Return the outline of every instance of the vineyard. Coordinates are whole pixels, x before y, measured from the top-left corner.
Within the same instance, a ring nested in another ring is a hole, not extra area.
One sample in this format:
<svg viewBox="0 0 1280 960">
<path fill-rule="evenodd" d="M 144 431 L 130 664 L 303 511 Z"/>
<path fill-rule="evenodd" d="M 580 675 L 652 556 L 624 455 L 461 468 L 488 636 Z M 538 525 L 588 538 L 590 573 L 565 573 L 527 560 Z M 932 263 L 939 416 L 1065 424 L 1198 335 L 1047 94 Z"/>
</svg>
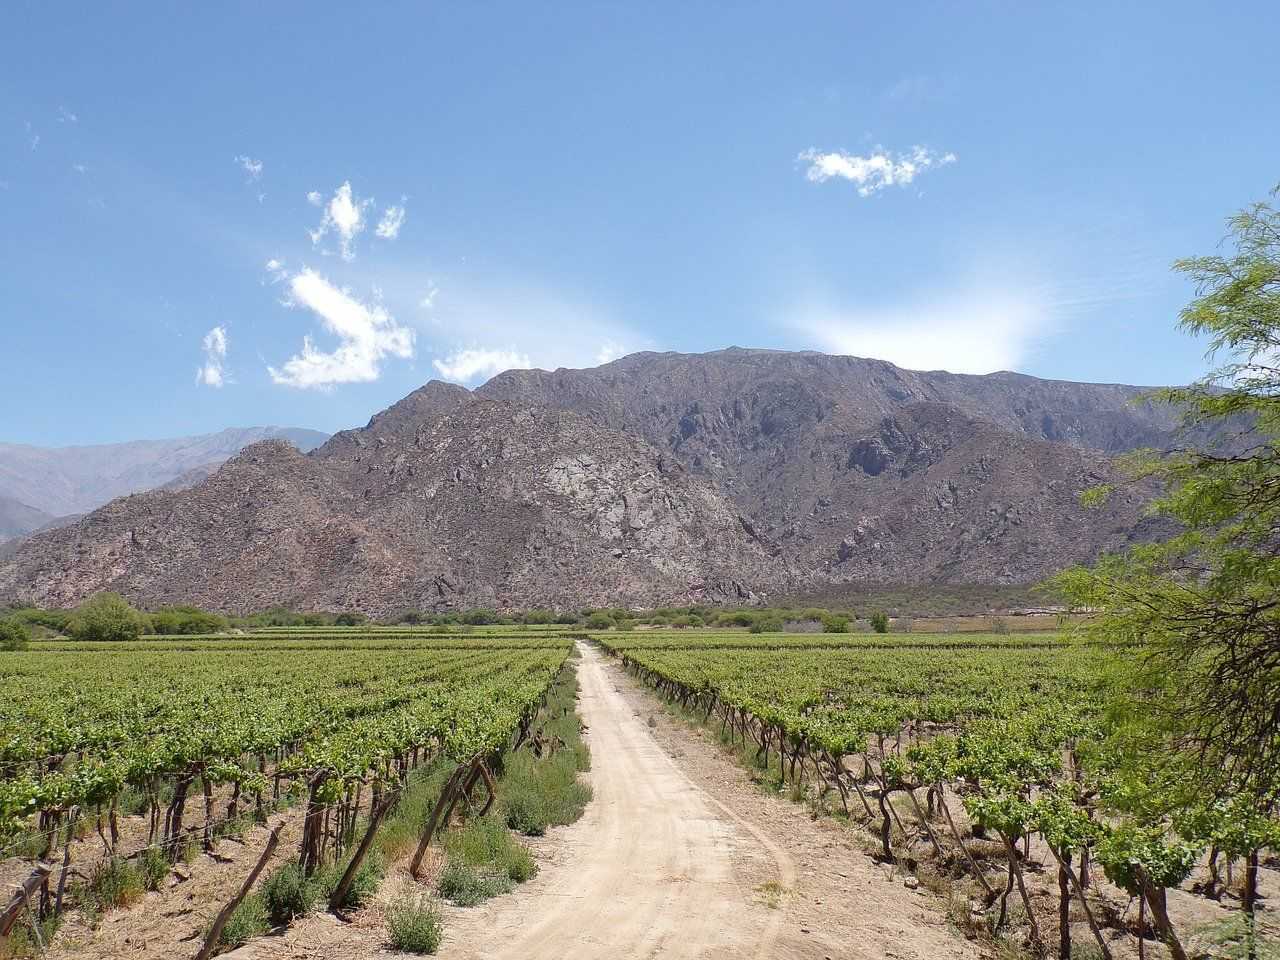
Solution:
<svg viewBox="0 0 1280 960">
<path fill-rule="evenodd" d="M 200 850 L 210 852 L 221 835 L 279 814 L 272 847 L 287 819 L 297 823 L 297 865 L 307 875 L 346 857 L 332 901 L 339 904 L 360 868 L 355 843 L 372 831 L 415 770 L 431 767 L 452 771 L 413 861 L 416 873 L 435 828 L 459 799 L 493 793 L 492 762 L 529 735 L 531 722 L 569 655 L 571 642 L 561 636 L 421 636 L 408 631 L 346 631 L 336 632 L 269 631 L 251 638 L 203 637 L 121 643 L 39 642 L 0 661 L 0 880 L 19 893 L 3 914 L 0 935 L 9 935 L 21 917 L 36 940 L 42 929 L 29 918 L 55 919 L 69 904 L 69 889 L 107 864 L 131 863 L 155 876 Z"/>
<path fill-rule="evenodd" d="M 1 902 L 4 935 L 27 937 L 36 956 L 62 916 L 84 910 L 76 892 L 122 863 L 144 875 L 153 891 L 164 877 L 220 861 L 219 840 L 256 826 L 260 843 L 233 870 L 241 896 L 281 881 L 264 866 L 275 850 L 302 879 L 327 877 L 324 897 L 339 916 L 384 816 L 425 776 L 433 785 L 398 853 L 406 875 L 417 879 L 457 813 L 487 820 L 504 763 L 527 743 L 526 755 L 548 744 L 537 721 L 577 642 L 592 641 L 685 717 L 703 725 L 776 787 L 814 810 L 862 824 L 874 864 L 943 895 L 952 925 L 983 942 L 1024 943 L 1033 954 L 1068 956 L 1263 956 L 1278 931 L 1265 899 L 1280 892 L 1275 865 L 1280 823 L 1238 802 L 1167 814 L 1110 749 L 1110 652 L 1068 635 L 1044 633 L 749 633 L 744 629 L 591 630 L 548 624 L 469 627 L 266 627 L 244 634 L 91 642 L 52 637 L 0 658 L 0 882 L 15 898 Z M 238 906 L 209 903 L 189 955 L 204 941 L 209 955 L 244 939 L 218 932 L 220 918 L 235 926 Z M 1226 921 L 1222 952 L 1206 945 L 1205 912 Z"/>
<path fill-rule="evenodd" d="M 1240 955 L 1255 956 L 1264 936 L 1275 936 L 1274 920 L 1260 921 L 1260 889 L 1267 855 L 1280 848 L 1280 822 L 1241 803 L 1211 805 L 1165 818 L 1147 789 L 1135 789 L 1113 753 L 1101 747 L 1107 734 L 1108 653 L 1094 646 L 1057 637 L 1005 635 L 871 637 L 649 633 L 642 635 L 601 634 L 595 638 L 633 673 L 677 705 L 713 725 L 756 764 L 776 771 L 778 785 L 866 824 L 877 837 L 876 859 L 885 864 L 931 862 L 944 873 L 969 878 L 977 896 L 963 922 L 999 934 L 1013 923 L 1010 901 L 1015 891 L 1030 949 L 1044 954 L 1056 926 L 1055 954 L 1070 957 L 1074 924 L 1082 919 L 1091 948 L 1109 959 L 1130 929 L 1153 933 L 1177 960 L 1190 955 L 1171 895 L 1176 892 L 1218 902 L 1238 897 Z M 1033 877 L 1046 861 L 1056 882 L 1038 891 Z M 1125 895 L 1139 915 L 1127 916 Z"/>
</svg>

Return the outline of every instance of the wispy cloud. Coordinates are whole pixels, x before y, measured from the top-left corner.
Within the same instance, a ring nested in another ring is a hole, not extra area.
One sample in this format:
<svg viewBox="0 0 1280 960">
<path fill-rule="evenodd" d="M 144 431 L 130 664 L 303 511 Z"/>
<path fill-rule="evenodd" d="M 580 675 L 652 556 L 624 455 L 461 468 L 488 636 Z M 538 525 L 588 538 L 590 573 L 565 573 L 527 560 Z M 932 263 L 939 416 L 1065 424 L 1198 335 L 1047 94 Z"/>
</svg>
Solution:
<svg viewBox="0 0 1280 960">
<path fill-rule="evenodd" d="M 347 290 L 334 285 L 315 271 L 307 268 L 289 276 L 277 260 L 267 264 L 280 282 L 287 282 L 290 296 L 285 305 L 306 308 L 319 317 L 325 329 L 338 338 L 338 347 L 328 352 L 318 349 L 309 336 L 304 338 L 302 350 L 279 368 L 267 366 L 274 383 L 293 387 L 327 389 L 337 384 L 376 381 L 381 374 L 381 363 L 385 357 L 413 358 L 414 336 L 411 330 L 398 324 L 380 302 L 363 303 Z"/>
<path fill-rule="evenodd" d="M 247 155 L 240 155 L 233 158 L 233 161 L 244 170 L 248 177 L 249 182 L 257 181 L 261 176 L 264 169 L 264 165 L 263 161 L 251 158 Z"/>
<path fill-rule="evenodd" d="M 202 346 L 205 357 L 204 363 L 197 370 L 197 383 L 220 389 L 226 381 L 224 368 L 228 347 L 228 339 L 224 326 L 215 326 L 203 337 Z"/>
<path fill-rule="evenodd" d="M 806 307 L 795 311 L 788 322 L 811 346 L 833 353 L 885 360 L 907 369 L 979 374 L 1022 367 L 1041 337 L 1050 332 L 1052 306 L 1035 292 L 1010 290 L 1006 285 L 976 286 L 928 299 L 879 308 Z"/>
<path fill-rule="evenodd" d="M 397 238 L 406 217 L 406 211 L 404 205 L 392 205 L 387 208 L 376 228 L 376 235 L 381 238 L 392 240 Z"/>
<path fill-rule="evenodd" d="M 89 171 L 86 165 L 82 163 L 73 163 L 72 168 L 74 171 L 82 175 L 86 174 Z"/>
<path fill-rule="evenodd" d="M 528 369 L 533 365 L 527 356 L 512 349 L 502 350 L 478 349 L 461 349 L 441 359 L 433 360 L 433 365 L 446 380 L 463 384 L 486 380 L 508 369 Z"/>
<path fill-rule="evenodd" d="M 337 236 L 341 258 L 349 261 L 354 259 L 354 240 L 365 229 L 366 223 L 365 211 L 372 205 L 372 200 L 356 198 L 349 180 L 345 181 L 334 193 L 332 197 L 324 206 L 324 215 L 318 228 L 309 232 L 313 246 L 320 248 L 322 241 L 331 233 Z M 316 195 L 314 191 L 307 196 L 309 200 Z"/>
<path fill-rule="evenodd" d="M 799 154 L 796 161 L 807 165 L 805 176 L 811 182 L 822 183 L 833 178 L 848 180 L 856 185 L 858 196 L 868 197 L 888 187 L 910 185 L 922 172 L 955 163 L 958 159 L 954 153 L 938 153 L 922 146 L 913 146 L 909 152 L 895 156 L 878 146 L 865 157 L 840 151 L 824 152 L 811 148 Z"/>
<path fill-rule="evenodd" d="M 60 106 L 59 111 L 58 122 L 74 124 L 78 122 L 79 116 L 64 106 Z"/>
</svg>

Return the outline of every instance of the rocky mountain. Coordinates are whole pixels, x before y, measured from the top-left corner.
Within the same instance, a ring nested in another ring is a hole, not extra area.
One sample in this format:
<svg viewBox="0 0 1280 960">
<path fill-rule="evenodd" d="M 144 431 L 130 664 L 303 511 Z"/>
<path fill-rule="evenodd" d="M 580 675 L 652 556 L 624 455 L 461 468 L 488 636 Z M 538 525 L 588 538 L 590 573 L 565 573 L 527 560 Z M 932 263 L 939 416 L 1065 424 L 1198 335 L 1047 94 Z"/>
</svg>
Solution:
<svg viewBox="0 0 1280 960">
<path fill-rule="evenodd" d="M 299 428 L 254 427 L 228 429 L 212 434 L 161 440 L 51 448 L 0 442 L 0 497 L 12 498 L 46 514 L 49 519 L 88 512 L 120 496 L 165 485 L 185 476 L 195 483 L 246 446 L 265 439 L 284 438 L 305 452 L 325 442 L 327 434 Z"/>
<path fill-rule="evenodd" d="M 99 589 L 115 589 L 149 605 L 183 600 L 236 612 L 280 605 L 387 613 L 402 609 L 737 602 L 825 593 L 844 584 L 1023 583 L 1158 532 L 1141 511 L 1150 490 L 1130 487 L 1100 511 L 1079 506 L 1080 491 L 1114 476 L 1110 455 L 1139 446 L 1168 446 L 1178 433 L 1174 412 L 1140 402 L 1140 388 L 1047 381 L 1008 373 L 979 377 L 906 371 L 879 361 L 801 353 L 732 349 L 704 355 L 638 354 L 591 370 L 510 371 L 475 391 L 433 381 L 373 418 L 365 428 L 340 432 L 307 456 L 280 440 L 254 444 L 189 488 L 157 490 L 116 500 L 66 528 L 40 533 L 0 564 L 0 597 L 68 605 Z"/>
</svg>

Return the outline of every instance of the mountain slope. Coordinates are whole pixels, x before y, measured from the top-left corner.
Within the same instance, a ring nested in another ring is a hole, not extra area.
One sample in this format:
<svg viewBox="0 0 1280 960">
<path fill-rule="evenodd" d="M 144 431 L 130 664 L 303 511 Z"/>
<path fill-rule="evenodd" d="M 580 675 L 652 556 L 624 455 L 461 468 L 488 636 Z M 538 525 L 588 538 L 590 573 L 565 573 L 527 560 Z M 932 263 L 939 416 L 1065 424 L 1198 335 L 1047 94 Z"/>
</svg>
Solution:
<svg viewBox="0 0 1280 960">
<path fill-rule="evenodd" d="M 31 507 L 11 497 L 0 495 L 0 542 L 23 536 L 52 522 L 57 518 L 49 514 Z"/>
<path fill-rule="evenodd" d="M 151 605 L 186 600 L 226 610 L 252 610 L 274 605 L 363 609 L 379 615 L 407 608 L 634 602 L 655 603 L 694 599 L 735 602 L 751 599 L 745 582 L 772 579 L 777 562 L 744 529 L 730 507 L 704 484 L 636 438 L 602 429 L 570 412 L 471 401 L 420 431 L 401 430 L 409 420 L 382 421 L 383 433 L 358 432 L 348 451 L 308 457 L 279 440 L 252 445 L 192 490 L 150 492 L 119 499 L 69 527 L 36 536 L 0 570 L 0 594 L 52 605 L 70 604 L 100 589 L 114 589 Z"/>
<path fill-rule="evenodd" d="M 734 602 L 836 590 L 844 583 L 1029 584 L 1062 567 L 1161 532 L 1141 509 L 1153 490 L 1131 486 L 1098 511 L 1080 507 L 1080 492 L 1114 477 L 1109 455 L 1138 446 L 1168 446 L 1177 434 L 1174 414 L 1142 403 L 1140 388 L 1045 381 L 1013 374 L 972 377 L 905 371 L 881 362 L 815 354 L 732 349 L 704 355 L 638 354 L 592 370 L 509 371 L 475 392 L 433 381 L 371 419 L 365 427 L 338 433 L 307 457 L 283 443 L 255 444 L 189 489 L 162 490 L 118 500 L 66 528 L 38 534 L 0 564 L 0 597 L 67 605 L 99 589 L 119 589 L 145 604 L 188 600 L 231 611 L 276 605 L 360 609 L 379 615 L 402 609 Z"/>
<path fill-rule="evenodd" d="M 192 471 L 196 479 L 200 473 L 218 465 L 248 445 L 265 439 L 284 438 L 306 452 L 324 442 L 328 435 L 300 428 L 256 427 L 227 429 L 214 434 L 161 440 L 56 448 L 0 443 L 0 496 L 9 496 L 54 517 L 88 512 L 118 496 L 162 486 Z"/>
</svg>

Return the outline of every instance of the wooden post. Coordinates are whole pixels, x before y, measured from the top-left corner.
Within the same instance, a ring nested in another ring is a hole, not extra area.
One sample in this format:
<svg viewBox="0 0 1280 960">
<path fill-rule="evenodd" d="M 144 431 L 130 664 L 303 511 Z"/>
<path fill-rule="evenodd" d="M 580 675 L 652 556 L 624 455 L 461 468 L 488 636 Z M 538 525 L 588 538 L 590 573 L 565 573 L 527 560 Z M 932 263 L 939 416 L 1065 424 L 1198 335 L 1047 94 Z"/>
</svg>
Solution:
<svg viewBox="0 0 1280 960">
<path fill-rule="evenodd" d="M 423 859 L 436 830 L 440 816 L 455 789 L 457 783 L 467 768 L 466 764 L 458 766 L 443 787 L 421 839 L 410 866 L 410 872 L 415 880 L 420 879 L 421 865 Z"/>
<path fill-rule="evenodd" d="M 42 887 L 47 880 L 53 868 L 51 863 L 41 862 L 36 867 L 28 878 L 22 883 L 13 897 L 0 915 L 0 936 L 8 936 L 12 929 L 24 905 L 28 904 L 30 896 Z"/>
<path fill-rule="evenodd" d="M 1101 952 L 1106 960 L 1112 960 L 1112 955 L 1088 903 L 1085 889 L 1083 884 L 1072 869 L 1069 862 L 1064 860 L 1051 846 L 1051 852 L 1058 861 L 1060 868 L 1065 874 L 1068 880 L 1073 886 L 1084 910 L 1091 931 L 1099 946 Z"/>
<path fill-rule="evenodd" d="M 398 797 L 398 790 L 391 790 L 385 797 L 371 812 L 367 829 L 359 845 L 331 896 L 329 903 L 330 912 L 337 914 L 372 843 L 381 821 Z"/>
<path fill-rule="evenodd" d="M 276 850 L 284 823 L 282 822 L 272 830 L 266 848 L 237 893 L 218 914 L 195 960 L 208 960 L 213 954 L 223 930 L 235 910 L 249 893 L 254 883 Z"/>
</svg>

